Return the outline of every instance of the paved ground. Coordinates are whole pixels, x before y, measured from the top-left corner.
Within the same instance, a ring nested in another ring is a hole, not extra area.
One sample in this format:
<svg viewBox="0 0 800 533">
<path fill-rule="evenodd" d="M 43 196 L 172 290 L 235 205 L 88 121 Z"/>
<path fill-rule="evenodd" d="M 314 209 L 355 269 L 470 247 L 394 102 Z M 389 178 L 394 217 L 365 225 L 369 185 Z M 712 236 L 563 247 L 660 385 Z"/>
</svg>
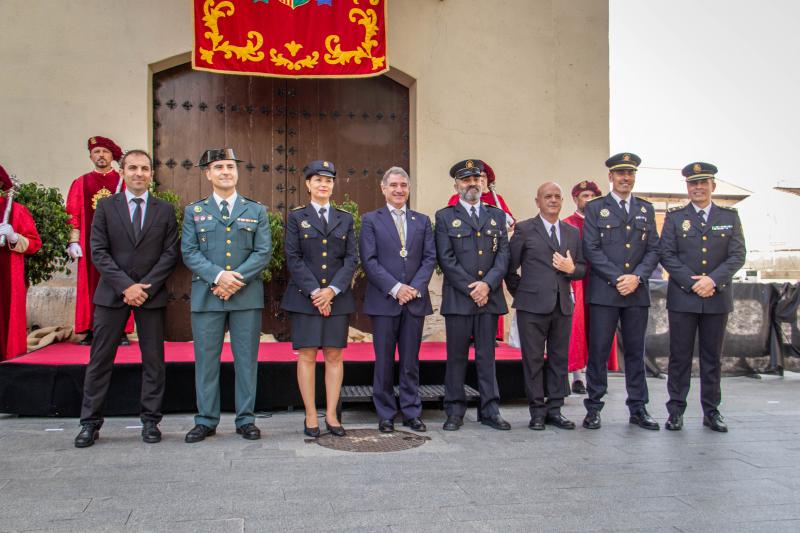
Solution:
<svg viewBox="0 0 800 533">
<path fill-rule="evenodd" d="M 442 411 L 425 411 L 431 440 L 415 450 L 380 454 L 358 454 L 333 451 L 303 440 L 301 413 L 280 413 L 258 421 L 266 437 L 254 443 L 234 435 L 232 416 L 224 417 L 221 434 L 197 445 L 183 444 L 183 434 L 193 425 L 190 415 L 170 415 L 162 422 L 165 440 L 156 446 L 141 443 L 136 418 L 108 419 L 96 446 L 80 451 L 71 445 L 78 425 L 75 419 L 0 418 L 0 531 L 149 531 L 188 532 L 321 531 L 567 531 L 800 531 L 800 377 L 778 379 L 725 378 L 724 411 L 732 431 L 724 436 L 701 427 L 697 401 L 692 402 L 683 432 L 649 432 L 627 424 L 623 379 L 611 378 L 612 393 L 603 415 L 604 427 L 598 431 L 529 431 L 526 405 L 504 405 L 503 414 L 513 425 L 512 432 L 499 432 L 474 423 L 474 408 L 464 428 L 455 434 L 441 431 Z M 651 413 L 664 422 L 664 381 L 651 379 Z M 370 409 L 345 411 L 345 427 L 374 427 Z M 579 422 L 584 413 L 578 400 L 571 397 L 564 412 Z M 697 398 L 696 380 L 691 394 Z"/>
</svg>

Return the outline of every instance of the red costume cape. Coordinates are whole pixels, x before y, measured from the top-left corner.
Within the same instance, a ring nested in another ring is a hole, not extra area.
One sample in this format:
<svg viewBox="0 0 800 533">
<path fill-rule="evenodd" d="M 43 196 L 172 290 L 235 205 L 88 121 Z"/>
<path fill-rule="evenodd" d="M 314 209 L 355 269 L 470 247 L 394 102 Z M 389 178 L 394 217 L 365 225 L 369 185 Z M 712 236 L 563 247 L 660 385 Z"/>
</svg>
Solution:
<svg viewBox="0 0 800 533">
<path fill-rule="evenodd" d="M 33 254 L 41 248 L 42 243 L 31 214 L 23 205 L 14 202 L 9 222 L 17 233 L 28 240 L 27 248 L 20 251 L 11 249 L 9 241 L 0 250 L 0 360 L 10 359 L 27 352 L 26 288 L 25 275 L 24 256 Z M 7 202 L 7 198 L 0 198 L 0 213 L 4 212 Z M 23 242 L 18 242 L 13 248 L 19 248 Z"/>
<path fill-rule="evenodd" d="M 99 282 L 100 275 L 92 263 L 90 247 L 91 226 L 97 202 L 102 199 L 115 193 L 120 179 L 118 172 L 113 169 L 104 175 L 95 171 L 82 175 L 73 181 L 68 194 L 66 204 L 66 210 L 70 217 L 69 223 L 80 233 L 78 242 L 83 252 L 83 257 L 78 259 L 76 306 L 74 331 L 79 334 L 92 329 L 94 308 L 93 299 L 94 293 Z M 131 333 L 133 329 L 133 320 L 132 315 L 125 327 L 125 333 Z M 123 183 L 121 191 L 125 188 Z"/>
<path fill-rule="evenodd" d="M 513 216 L 505 201 L 501 195 L 497 194 L 500 206 L 497 206 L 494 198 L 494 194 L 490 191 L 481 194 L 480 202 L 502 208 L 501 209 L 513 218 Z M 504 340 L 504 316 L 500 315 L 498 318 L 498 327 L 496 335 L 496 339 L 502 341 Z M 459 202 L 459 194 L 454 194 L 449 200 L 447 205 L 452 206 Z"/>
<path fill-rule="evenodd" d="M 570 282 L 574 293 L 575 302 L 573 314 L 568 359 L 568 371 L 573 372 L 586 368 L 588 359 L 588 340 L 587 335 L 589 320 L 589 307 L 585 305 L 585 292 L 588 282 L 588 271 L 590 267 L 587 261 L 587 273 L 583 279 Z M 562 221 L 579 229 L 581 237 L 583 233 L 584 217 L 576 212 Z M 608 369 L 614 371 L 618 370 L 616 344 L 616 334 L 612 343 L 609 358 Z"/>
</svg>

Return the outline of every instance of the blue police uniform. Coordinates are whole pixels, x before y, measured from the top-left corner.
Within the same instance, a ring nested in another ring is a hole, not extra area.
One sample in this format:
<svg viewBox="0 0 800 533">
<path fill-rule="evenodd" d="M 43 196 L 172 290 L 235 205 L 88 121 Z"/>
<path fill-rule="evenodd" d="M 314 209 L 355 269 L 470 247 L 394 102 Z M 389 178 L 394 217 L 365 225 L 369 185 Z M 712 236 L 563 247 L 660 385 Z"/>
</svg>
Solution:
<svg viewBox="0 0 800 533">
<path fill-rule="evenodd" d="M 584 257 L 590 265 L 586 302 L 590 305 L 587 374 L 587 398 L 584 403 L 588 413 L 596 417 L 604 404 L 602 400 L 607 391 L 607 363 L 613 338 L 620 321 L 624 351 L 627 404 L 632 415 L 643 412 L 648 399 L 644 360 L 644 348 L 650 301 L 648 279 L 658 263 L 658 238 L 654 209 L 651 203 L 631 195 L 626 202 L 627 215 L 615 198 L 610 194 L 593 200 L 586 205 L 583 238 Z M 637 169 L 641 161 L 635 154 L 623 153 L 610 157 L 606 164 L 612 172 L 617 169 Z M 623 297 L 616 288 L 617 279 L 625 273 L 639 276 L 640 284 L 632 294 Z"/>
<path fill-rule="evenodd" d="M 665 217 L 660 244 L 661 262 L 670 275 L 668 284 L 667 303 L 670 331 L 670 352 L 667 386 L 670 398 L 667 404 L 670 420 L 678 426 L 679 417 L 684 413 L 690 385 L 691 370 L 696 334 L 699 339 L 699 355 L 701 386 L 701 405 L 706 418 L 717 411 L 720 403 L 721 352 L 728 315 L 733 309 L 732 278 L 745 263 L 746 249 L 740 219 L 735 209 L 712 203 L 702 209 L 691 203 L 669 210 Z M 718 168 L 708 163 L 697 162 L 686 166 L 683 171 L 687 182 L 714 178 Z M 716 287 L 712 296 L 704 298 L 693 292 L 692 287 L 696 281 L 692 276 L 709 276 Z"/>
</svg>

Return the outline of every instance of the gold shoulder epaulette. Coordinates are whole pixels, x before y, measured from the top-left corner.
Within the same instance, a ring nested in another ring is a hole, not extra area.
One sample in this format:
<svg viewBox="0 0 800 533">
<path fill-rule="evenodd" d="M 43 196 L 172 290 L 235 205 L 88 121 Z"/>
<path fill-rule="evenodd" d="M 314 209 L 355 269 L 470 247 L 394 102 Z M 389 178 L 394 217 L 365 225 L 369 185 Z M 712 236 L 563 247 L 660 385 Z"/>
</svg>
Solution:
<svg viewBox="0 0 800 533">
<path fill-rule="evenodd" d="M 295 211 L 303 209 L 307 206 L 304 205 L 300 205 L 300 206 L 295 207 L 291 209 L 291 211 Z"/>
<path fill-rule="evenodd" d="M 682 210 L 686 207 L 684 206 L 676 206 L 668 209 L 668 212 L 674 212 Z"/>
<path fill-rule="evenodd" d="M 336 206 L 335 209 L 341 212 L 347 213 L 348 214 L 352 214 L 348 210 L 338 206 Z"/>
</svg>

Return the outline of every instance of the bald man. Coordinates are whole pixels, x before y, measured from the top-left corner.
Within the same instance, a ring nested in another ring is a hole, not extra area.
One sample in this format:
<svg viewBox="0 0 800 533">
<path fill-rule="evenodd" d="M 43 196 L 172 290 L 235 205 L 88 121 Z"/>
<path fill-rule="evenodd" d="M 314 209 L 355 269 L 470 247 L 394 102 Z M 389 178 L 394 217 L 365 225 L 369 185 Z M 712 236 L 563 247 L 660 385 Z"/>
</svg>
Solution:
<svg viewBox="0 0 800 533">
<path fill-rule="evenodd" d="M 545 430 L 545 424 L 571 430 L 576 425 L 561 414 L 565 396 L 569 395 L 568 366 L 569 342 L 574 304 L 571 295 L 571 281 L 583 278 L 586 271 L 578 229 L 558 220 L 564 196 L 559 185 L 553 182 L 546 182 L 539 187 L 535 201 L 540 213 L 536 217 L 517 223 L 510 244 L 510 266 L 505 281 L 514 299 L 512 307 L 516 309 L 521 344 L 525 386 L 531 418 L 529 425 L 530 430 Z M 543 364 L 545 347 L 547 345 L 547 365 Z"/>
</svg>

